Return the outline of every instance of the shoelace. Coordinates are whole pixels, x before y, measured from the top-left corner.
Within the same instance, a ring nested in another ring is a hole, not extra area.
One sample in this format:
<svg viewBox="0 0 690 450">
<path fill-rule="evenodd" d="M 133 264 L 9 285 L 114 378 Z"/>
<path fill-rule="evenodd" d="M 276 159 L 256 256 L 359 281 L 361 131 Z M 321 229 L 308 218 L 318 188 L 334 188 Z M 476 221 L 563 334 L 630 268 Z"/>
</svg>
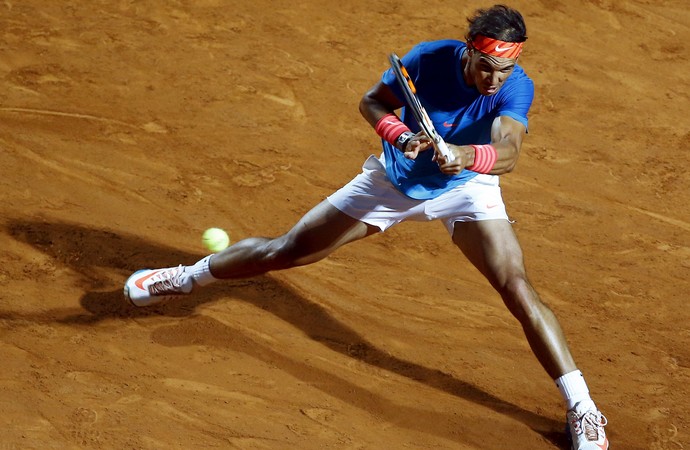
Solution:
<svg viewBox="0 0 690 450">
<path fill-rule="evenodd" d="M 164 271 L 158 275 L 161 279 L 154 282 L 150 285 L 148 289 L 151 295 L 161 295 L 178 292 L 182 284 L 182 275 L 184 272 L 183 266 L 181 265 L 168 271 Z"/>
<path fill-rule="evenodd" d="M 587 411 L 580 419 L 580 425 L 584 431 L 585 436 L 588 441 L 596 441 L 599 439 L 600 429 L 607 425 L 607 421 L 606 417 L 597 411 Z"/>
</svg>

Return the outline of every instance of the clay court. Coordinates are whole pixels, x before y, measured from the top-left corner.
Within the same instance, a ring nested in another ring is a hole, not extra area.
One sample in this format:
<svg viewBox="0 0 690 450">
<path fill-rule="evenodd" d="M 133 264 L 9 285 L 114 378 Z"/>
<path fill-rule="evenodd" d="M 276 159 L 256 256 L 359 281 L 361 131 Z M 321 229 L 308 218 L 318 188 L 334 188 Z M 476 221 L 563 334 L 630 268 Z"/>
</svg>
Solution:
<svg viewBox="0 0 690 450">
<path fill-rule="evenodd" d="M 8 0 L 0 3 L 0 248 L 0 449 L 566 449 L 563 403 L 557 389 L 533 356 L 518 324 L 489 285 L 452 244 L 441 223 L 408 223 L 344 248 L 320 263 L 258 278 L 216 284 L 194 296 L 145 309 L 131 307 L 122 297 L 122 284 L 133 270 L 194 262 L 206 253 L 199 238 L 206 227 L 224 227 L 234 239 L 282 234 L 309 209 L 355 176 L 368 155 L 380 152 L 379 139 L 357 111 L 361 95 L 381 77 L 390 51 L 403 54 L 419 41 L 464 37 L 466 16 L 489 3 L 474 1 L 242 1 L 200 0 L 142 1 Z M 687 170 L 690 141 L 690 11 L 687 0 L 517 0 L 510 3 L 524 14 L 530 36 L 520 62 L 537 86 L 528 135 L 516 170 L 502 178 L 504 197 L 524 250 L 530 280 L 559 318 L 595 400 L 607 417 L 612 450 L 690 450 L 690 177 Z"/>
</svg>

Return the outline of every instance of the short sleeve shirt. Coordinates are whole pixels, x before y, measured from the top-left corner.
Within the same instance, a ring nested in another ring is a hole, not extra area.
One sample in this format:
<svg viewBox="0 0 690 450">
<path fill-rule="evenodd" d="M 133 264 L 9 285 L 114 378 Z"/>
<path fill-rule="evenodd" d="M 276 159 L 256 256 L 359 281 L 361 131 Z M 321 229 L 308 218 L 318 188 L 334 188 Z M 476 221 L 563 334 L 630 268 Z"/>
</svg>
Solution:
<svg viewBox="0 0 690 450">
<path fill-rule="evenodd" d="M 528 126 L 527 115 L 534 96 L 534 84 L 518 64 L 495 95 L 484 96 L 474 87 L 468 86 L 464 80 L 461 59 L 467 44 L 456 40 L 442 40 L 420 43 L 401 59 L 417 89 L 417 93 L 438 132 L 446 142 L 457 145 L 486 144 L 491 143 L 491 128 L 495 118 L 506 115 Z M 383 141 L 387 175 L 398 189 L 411 198 L 420 199 L 434 198 L 447 191 L 472 179 L 478 173 L 464 169 L 460 174 L 452 176 L 442 174 L 433 159 L 433 151 L 422 151 L 415 160 L 406 159 L 400 151 L 387 142 Z M 404 96 L 391 69 L 387 69 L 381 79 L 404 103 Z M 402 120 L 413 132 L 419 132 L 419 127 L 412 114 L 403 106 Z"/>
</svg>

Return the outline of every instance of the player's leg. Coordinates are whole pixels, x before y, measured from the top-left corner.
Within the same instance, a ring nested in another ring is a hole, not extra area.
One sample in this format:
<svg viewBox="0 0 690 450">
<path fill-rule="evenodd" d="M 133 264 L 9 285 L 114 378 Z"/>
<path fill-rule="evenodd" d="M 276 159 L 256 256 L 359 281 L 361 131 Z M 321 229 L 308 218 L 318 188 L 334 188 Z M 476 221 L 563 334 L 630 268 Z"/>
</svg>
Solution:
<svg viewBox="0 0 690 450">
<path fill-rule="evenodd" d="M 558 321 L 548 306 L 543 303 L 527 278 L 521 249 L 510 222 L 501 219 L 469 222 L 454 222 L 453 241 L 500 294 L 507 307 L 521 324 L 531 348 L 540 363 L 556 383 L 567 405 L 567 419 L 574 450 L 599 450 L 609 448 L 604 428 L 607 422 L 590 397 L 588 388 L 581 373 L 576 366 Z"/>
<path fill-rule="evenodd" d="M 342 245 L 365 237 L 380 231 L 378 227 L 368 225 L 341 212 L 325 200 L 302 217 L 288 233 L 276 238 L 252 237 L 238 242 L 219 253 L 207 256 L 191 266 L 182 266 L 160 269 L 148 269 L 136 272 L 125 283 L 125 296 L 137 306 L 147 306 L 177 295 L 190 293 L 195 285 L 205 285 L 217 279 L 246 278 L 277 270 L 313 263 L 323 258 Z"/>
<path fill-rule="evenodd" d="M 251 277 L 268 272 L 313 263 L 324 258 L 340 246 L 365 237 L 380 231 L 378 227 L 368 225 L 343 213 L 325 200 L 304 215 L 289 232 L 277 238 L 249 238 L 238 242 L 227 249 L 213 256 L 210 261 L 210 272 L 216 278 L 223 279 Z"/>
<path fill-rule="evenodd" d="M 523 254 L 511 225 L 507 220 L 485 220 L 469 222 L 455 222 L 453 237 L 453 241 L 478 270 L 482 273 L 499 293 L 509 310 L 518 320 L 522 326 L 530 346 L 541 364 L 550 376 L 555 379 L 564 374 L 573 371 L 576 367 L 557 319 L 548 306 L 543 303 L 527 278 L 523 261 Z"/>
<path fill-rule="evenodd" d="M 187 294 L 197 285 L 202 286 L 219 279 L 246 278 L 272 271 L 312 263 L 323 258 L 342 245 L 378 232 L 405 220 L 423 214 L 424 202 L 411 199 L 397 191 L 387 178 L 384 163 L 378 158 L 372 156 L 365 161 L 361 173 L 310 211 L 285 235 L 275 238 L 264 238 L 256 237 L 243 240 L 217 254 L 207 256 L 191 266 L 182 266 L 160 269 L 147 269 L 135 273 L 125 282 L 124 295 L 137 306 L 145 306 L 162 300 L 172 295 Z"/>
</svg>

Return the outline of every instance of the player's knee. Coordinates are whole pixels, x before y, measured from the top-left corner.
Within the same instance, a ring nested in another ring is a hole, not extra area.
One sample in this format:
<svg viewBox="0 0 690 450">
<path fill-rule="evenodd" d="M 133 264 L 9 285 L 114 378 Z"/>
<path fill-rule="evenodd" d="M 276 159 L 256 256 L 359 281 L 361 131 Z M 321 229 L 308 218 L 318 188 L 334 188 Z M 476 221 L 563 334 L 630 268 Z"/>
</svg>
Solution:
<svg viewBox="0 0 690 450">
<path fill-rule="evenodd" d="M 240 243 L 246 250 L 247 254 L 252 255 L 250 259 L 257 267 L 261 267 L 262 271 L 267 271 L 278 270 L 290 267 L 291 259 L 289 247 L 285 241 L 281 238 L 248 238 Z"/>
<path fill-rule="evenodd" d="M 513 315 L 521 322 L 538 320 L 541 315 L 541 301 L 538 297 L 527 279 L 524 275 L 515 275 L 508 278 L 504 284 L 499 288 L 499 292 L 503 298 L 504 302 Z"/>
<path fill-rule="evenodd" d="M 287 235 L 285 235 L 267 242 L 265 253 L 266 259 L 274 269 L 285 269 L 297 266 L 308 264 L 318 259 L 310 260 L 311 253 L 307 246 L 301 244 Z"/>
</svg>

